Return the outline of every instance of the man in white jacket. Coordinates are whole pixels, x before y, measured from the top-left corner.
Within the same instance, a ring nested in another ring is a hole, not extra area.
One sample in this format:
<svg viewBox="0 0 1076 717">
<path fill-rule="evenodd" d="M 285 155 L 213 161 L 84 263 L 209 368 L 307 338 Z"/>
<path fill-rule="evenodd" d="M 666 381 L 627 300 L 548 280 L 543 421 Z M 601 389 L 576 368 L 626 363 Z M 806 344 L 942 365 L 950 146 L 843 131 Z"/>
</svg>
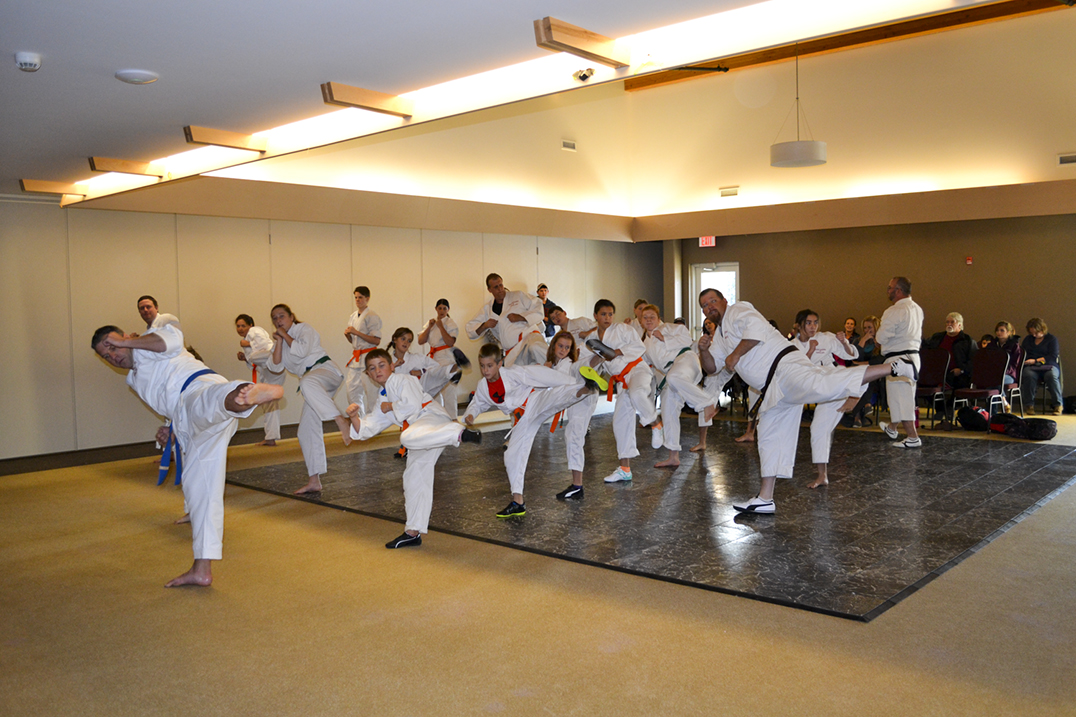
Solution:
<svg viewBox="0 0 1076 717">
<path fill-rule="evenodd" d="M 492 272 L 486 279 L 487 289 L 492 297 L 466 326 L 467 335 L 473 340 L 480 340 L 483 334 L 500 345 L 505 354 L 504 365 L 510 367 L 514 365 L 541 365 L 545 360 L 547 346 L 544 337 L 544 308 L 542 302 L 536 297 L 521 291 L 508 291 L 501 276 Z"/>
</svg>

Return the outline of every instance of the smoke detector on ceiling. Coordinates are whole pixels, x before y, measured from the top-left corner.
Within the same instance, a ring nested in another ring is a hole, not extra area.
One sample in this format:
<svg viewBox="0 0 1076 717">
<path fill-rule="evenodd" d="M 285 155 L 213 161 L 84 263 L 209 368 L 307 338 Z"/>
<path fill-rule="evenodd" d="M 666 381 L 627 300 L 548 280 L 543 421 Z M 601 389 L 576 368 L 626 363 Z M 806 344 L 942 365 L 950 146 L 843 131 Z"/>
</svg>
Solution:
<svg viewBox="0 0 1076 717">
<path fill-rule="evenodd" d="M 27 52 L 15 52 L 15 58 L 16 64 L 19 69 L 25 72 L 35 72 L 41 68 L 41 55 L 37 53 Z"/>
<path fill-rule="evenodd" d="M 151 71 L 136 69 L 121 69 L 115 73 L 116 79 L 129 84 L 141 85 L 155 82 L 159 79 L 159 75 Z"/>
</svg>

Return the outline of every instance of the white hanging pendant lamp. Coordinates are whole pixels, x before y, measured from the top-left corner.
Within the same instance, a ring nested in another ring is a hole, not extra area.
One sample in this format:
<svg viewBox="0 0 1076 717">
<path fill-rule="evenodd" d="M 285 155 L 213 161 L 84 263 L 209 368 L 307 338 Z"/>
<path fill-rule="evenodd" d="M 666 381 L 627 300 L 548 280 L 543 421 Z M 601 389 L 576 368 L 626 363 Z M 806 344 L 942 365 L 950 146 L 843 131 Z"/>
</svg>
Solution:
<svg viewBox="0 0 1076 717">
<path fill-rule="evenodd" d="M 797 43 L 796 62 L 796 96 L 792 110 L 796 113 L 796 140 L 772 144 L 770 150 L 772 167 L 785 168 L 814 166 L 825 164 L 827 160 L 827 147 L 826 142 L 800 139 L 800 120 L 801 114 L 809 135 L 810 129 L 800 103 L 799 88 L 799 60 Z"/>
</svg>

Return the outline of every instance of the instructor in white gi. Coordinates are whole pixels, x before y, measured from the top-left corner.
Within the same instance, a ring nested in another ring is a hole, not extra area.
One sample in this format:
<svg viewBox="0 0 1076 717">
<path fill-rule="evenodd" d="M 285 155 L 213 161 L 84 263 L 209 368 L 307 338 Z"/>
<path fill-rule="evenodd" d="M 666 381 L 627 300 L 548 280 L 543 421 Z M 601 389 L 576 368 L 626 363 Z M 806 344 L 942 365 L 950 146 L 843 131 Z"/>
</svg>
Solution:
<svg viewBox="0 0 1076 717">
<path fill-rule="evenodd" d="M 894 304 L 883 313 L 875 339 L 881 347 L 886 364 L 902 360 L 914 362 L 917 372 L 920 365 L 919 353 L 924 315 L 921 307 L 912 300 L 910 282 L 906 277 L 898 276 L 891 279 L 887 288 L 887 297 Z M 915 409 L 916 375 L 911 378 L 888 377 L 886 384 L 891 423 L 879 422 L 879 426 L 890 439 L 897 440 L 899 436 L 894 424 L 901 423 L 907 435 L 905 440 L 895 443 L 895 447 L 913 449 L 923 446 L 915 425 Z"/>
<path fill-rule="evenodd" d="M 284 391 L 280 386 L 226 380 L 209 369 L 184 349 L 182 333 L 173 326 L 151 329 L 146 335 L 136 337 L 110 325 L 99 328 L 94 334 L 91 344 L 95 352 L 114 367 L 128 370 L 126 382 L 153 411 L 171 420 L 183 466 L 182 485 L 185 500 L 190 512 L 193 541 L 194 562 L 190 570 L 165 584 L 167 588 L 185 585 L 209 586 L 212 582 L 211 561 L 222 558 L 223 520 L 223 500 L 228 442 L 237 429 L 238 418 L 249 416 L 255 406 L 279 399 Z M 170 428 L 162 427 L 156 435 L 162 445 L 168 442 Z"/>
<path fill-rule="evenodd" d="M 486 286 L 492 297 L 466 326 L 467 335 L 473 340 L 479 340 L 487 331 L 505 352 L 504 365 L 508 367 L 515 365 L 539 365 L 544 364 L 547 348 L 544 336 L 544 308 L 542 302 L 536 297 L 521 291 L 508 291 L 499 274 L 491 273 L 486 277 Z"/>
<path fill-rule="evenodd" d="M 844 410 L 850 410 L 858 400 L 860 386 L 885 375 L 913 375 L 914 371 L 910 362 L 899 361 L 892 365 L 845 367 L 821 367 L 813 365 L 807 357 L 788 341 L 748 302 L 738 302 L 730 307 L 719 290 L 707 289 L 700 294 L 699 301 L 703 314 L 717 325 L 714 337 L 703 335 L 699 340 L 700 362 L 706 374 L 719 374 L 718 383 L 723 384 L 734 370 L 750 386 L 761 393 L 752 412 L 758 415 L 757 433 L 762 475 L 760 491 L 756 497 L 733 505 L 737 511 L 771 514 L 775 512 L 773 492 L 777 478 L 791 478 L 799 434 L 799 425 L 803 405 L 846 399 Z"/>
</svg>

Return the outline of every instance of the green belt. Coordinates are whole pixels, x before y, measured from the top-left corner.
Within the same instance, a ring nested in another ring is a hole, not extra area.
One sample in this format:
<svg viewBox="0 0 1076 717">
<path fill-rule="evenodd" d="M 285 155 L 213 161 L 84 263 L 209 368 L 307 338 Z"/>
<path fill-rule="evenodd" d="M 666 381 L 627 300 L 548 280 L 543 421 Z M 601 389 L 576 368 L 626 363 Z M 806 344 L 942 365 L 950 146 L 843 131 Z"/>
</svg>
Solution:
<svg viewBox="0 0 1076 717">
<path fill-rule="evenodd" d="M 316 367 L 321 364 L 330 361 L 330 356 L 326 355 L 316 361 L 310 366 L 305 369 L 303 376 L 304 376 Z M 296 392 L 301 391 L 298 387 Z"/>
<path fill-rule="evenodd" d="M 674 357 L 673 361 L 668 362 L 664 370 L 666 373 L 678 357 L 684 353 L 692 350 L 690 346 L 684 348 L 679 351 L 676 357 Z M 666 384 L 667 376 L 665 376 L 659 384 L 655 392 L 655 395 L 660 394 Z"/>
</svg>

